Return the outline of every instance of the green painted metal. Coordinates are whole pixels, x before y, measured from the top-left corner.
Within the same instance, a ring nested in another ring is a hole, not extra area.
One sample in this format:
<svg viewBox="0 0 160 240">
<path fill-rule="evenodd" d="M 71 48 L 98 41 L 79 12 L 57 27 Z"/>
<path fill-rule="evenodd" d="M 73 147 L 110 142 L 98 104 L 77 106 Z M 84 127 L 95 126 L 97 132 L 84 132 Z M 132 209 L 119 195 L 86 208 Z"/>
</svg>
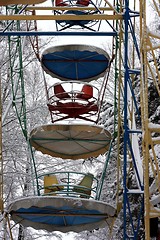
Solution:
<svg viewBox="0 0 160 240">
<path fill-rule="evenodd" d="M 23 41 L 25 37 L 15 36 L 8 36 L 8 46 L 10 71 L 9 74 L 11 83 L 12 93 L 12 105 L 15 110 L 17 117 L 28 147 L 28 152 L 31 169 L 32 173 L 36 178 L 36 185 L 38 190 L 38 181 L 36 167 L 33 150 L 32 149 L 28 138 L 27 123 L 26 109 L 25 88 L 25 84 L 23 70 L 24 70 L 23 65 L 23 46 L 22 48 Z M 11 30 L 20 31 L 21 29 L 21 25 L 20 21 L 10 21 L 12 22 L 8 22 L 8 28 Z M 17 5 L 13 5 L 15 6 L 7 6 L 6 9 L 6 15 L 12 13 L 16 14 L 20 11 Z M 32 180 L 34 192 L 35 190 L 35 184 Z M 39 192 L 37 190 L 35 193 Z"/>
<path fill-rule="evenodd" d="M 114 139 L 113 139 L 110 144 L 109 150 L 108 150 L 105 163 L 104 164 L 103 170 L 101 175 L 101 179 L 100 179 L 98 187 L 96 196 L 96 200 L 100 200 L 101 195 L 104 181 L 106 174 L 108 165 L 110 158 L 111 153 Z"/>
<path fill-rule="evenodd" d="M 14 37 L 10 36 L 9 38 L 8 36 L 9 59 L 10 67 L 10 78 L 12 86 L 12 104 L 15 109 L 18 118 L 23 134 L 27 141 L 28 138 L 27 133 L 26 113 L 25 91 L 24 88 L 25 88 L 24 83 L 23 68 L 22 49 L 22 38 L 20 37 Z M 18 20 L 16 23 L 16 30 L 19 31 L 20 29 L 20 23 Z M 7 7 L 7 12 L 9 13 L 10 12 L 10 8 Z M 17 11 L 17 7 L 15 7 L 15 14 Z"/>
</svg>

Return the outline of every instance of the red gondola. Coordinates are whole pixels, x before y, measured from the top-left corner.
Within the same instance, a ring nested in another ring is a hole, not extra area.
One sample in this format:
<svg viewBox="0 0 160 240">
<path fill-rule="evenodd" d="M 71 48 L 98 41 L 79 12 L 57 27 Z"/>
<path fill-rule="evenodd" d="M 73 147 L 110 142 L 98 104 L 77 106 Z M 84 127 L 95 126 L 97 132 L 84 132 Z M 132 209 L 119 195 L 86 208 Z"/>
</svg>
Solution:
<svg viewBox="0 0 160 240">
<path fill-rule="evenodd" d="M 66 82 L 56 84 L 50 87 L 48 92 L 49 94 L 48 108 L 51 114 L 52 122 L 54 122 L 70 118 L 77 118 L 89 121 L 96 121 L 96 119 L 93 119 L 98 110 L 97 98 L 95 96 L 94 97 L 95 91 L 98 97 L 98 89 L 89 84 L 85 84 L 81 82 L 71 81 L 73 82 L 67 83 L 69 82 L 65 83 Z M 76 89 L 77 85 L 81 88 L 80 92 Z M 65 90 L 63 86 L 67 86 L 65 87 L 69 90 Z M 59 116 L 56 119 L 55 116 Z M 93 93 L 94 90 L 94 94 Z"/>
</svg>

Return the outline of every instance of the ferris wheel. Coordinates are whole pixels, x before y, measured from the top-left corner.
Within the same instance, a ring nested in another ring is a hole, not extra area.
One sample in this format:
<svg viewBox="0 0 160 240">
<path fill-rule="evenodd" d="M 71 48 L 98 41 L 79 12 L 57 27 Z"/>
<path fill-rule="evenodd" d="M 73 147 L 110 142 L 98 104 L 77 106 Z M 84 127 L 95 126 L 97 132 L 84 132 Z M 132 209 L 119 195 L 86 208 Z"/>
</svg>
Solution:
<svg viewBox="0 0 160 240">
<path fill-rule="evenodd" d="M 149 81 L 152 81 L 156 92 L 160 94 L 159 84 L 160 80 L 158 65 L 158 54 L 159 44 L 154 43 L 159 39 L 159 35 L 152 32 L 148 29 L 146 21 L 146 1 L 130 1 L 85 1 L 57 1 L 49 7 L 30 6 L 26 5 L 15 15 L 9 10 L 7 15 L 0 15 L 0 20 L 22 20 L 32 21 L 45 19 L 54 20 L 56 29 L 54 32 L 22 31 L 18 22 L 19 29 L 7 31 L 12 22 L 11 21 L 0 35 L 9 37 L 9 45 L 12 89 L 15 109 L 24 135 L 28 144 L 31 157 L 33 156 L 33 148 L 41 153 L 60 158 L 68 160 L 86 159 L 92 157 L 96 157 L 101 154 L 108 153 L 107 162 L 109 160 L 113 142 L 117 143 L 117 183 L 116 202 L 112 205 L 100 201 L 102 185 L 107 170 L 106 162 L 100 180 L 90 173 L 67 171 L 60 171 L 37 173 L 35 162 L 33 158 L 35 195 L 31 197 L 25 197 L 13 201 L 4 212 L 4 216 L 11 219 L 16 223 L 20 223 L 25 227 L 31 226 L 36 229 L 65 232 L 72 231 L 78 232 L 103 227 L 107 224 L 112 227 L 119 212 L 123 209 L 123 224 L 124 230 L 123 239 L 139 239 L 141 226 L 145 223 L 145 240 L 152 238 L 152 224 L 156 221 L 156 228 L 158 232 L 158 219 L 160 215 L 159 204 L 159 171 L 158 154 L 156 150 L 159 145 L 159 125 L 149 119 L 148 101 Z M 51 123 L 36 127 L 29 133 L 27 132 L 26 115 L 24 79 L 22 74 L 21 59 L 22 51 L 15 51 L 17 57 L 13 59 L 12 39 L 15 43 L 15 35 L 18 48 L 22 48 L 20 36 L 33 36 L 37 37 L 45 34 L 52 35 L 95 36 L 112 37 L 111 47 L 112 51 L 111 56 L 101 48 L 86 44 L 66 44 L 50 47 L 44 50 L 41 56 L 39 56 L 38 45 L 31 43 L 45 73 L 56 79 L 56 83 L 51 86 L 45 81 L 48 111 L 51 117 Z M 114 125 L 114 131 L 112 135 L 104 126 L 101 121 L 101 115 L 106 88 L 112 63 L 114 64 L 114 85 L 115 91 L 114 95 L 115 101 L 114 112 L 115 116 Z M 35 15 L 38 9 L 45 10 L 53 10 L 53 15 Z M 132 214 L 133 198 L 138 198 L 136 219 Z M 2 6 L 12 4 L 31 4 L 31 1 L 16 1 L 1 3 Z M 100 78 L 103 77 L 101 90 L 91 83 Z M 13 80 L 15 63 L 19 65 L 21 70 L 17 73 L 17 81 Z M 3 182 L 1 178 L 1 208 L 3 211 Z M 159 14 L 158 3 L 153 1 L 154 10 Z M 135 185 L 130 183 L 131 174 L 135 179 Z M 32 4 L 40 3 L 45 1 L 32 1 Z M 123 199 L 118 198 L 122 191 Z M 8 108 L 12 106 L 13 100 L 9 104 Z M 139 30 L 135 28 L 139 22 Z M 141 92 L 138 99 L 137 92 Z M 16 101 L 20 97 L 22 101 Z M 36 29 L 36 22 L 33 23 Z"/>
</svg>

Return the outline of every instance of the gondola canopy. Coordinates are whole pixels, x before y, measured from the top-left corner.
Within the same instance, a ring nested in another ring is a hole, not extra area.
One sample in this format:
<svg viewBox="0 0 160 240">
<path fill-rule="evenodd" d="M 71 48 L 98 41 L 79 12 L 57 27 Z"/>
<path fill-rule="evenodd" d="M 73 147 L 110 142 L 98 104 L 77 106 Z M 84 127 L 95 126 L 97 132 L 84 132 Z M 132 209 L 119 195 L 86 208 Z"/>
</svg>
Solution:
<svg viewBox="0 0 160 240">
<path fill-rule="evenodd" d="M 57 46 L 46 49 L 42 54 L 41 61 L 42 67 L 46 73 L 50 74 L 53 77 L 58 78 L 65 81 L 70 80 L 76 80 L 88 82 L 92 80 L 95 80 L 99 78 L 104 76 L 105 73 L 109 66 L 109 62 L 110 58 L 106 51 L 100 48 L 94 46 L 84 45 L 60 45 L 62 46 Z"/>
<path fill-rule="evenodd" d="M 111 134 L 105 129 L 101 126 L 92 125 L 68 124 L 54 124 L 50 125 L 44 125 L 36 128 L 31 131 L 30 136 L 30 140 L 31 144 L 36 150 L 40 151 L 44 154 L 50 155 L 54 157 L 59 157 L 65 159 L 73 159 L 73 160 L 95 156 L 106 152 L 109 148 L 110 143 L 111 139 Z"/>
<path fill-rule="evenodd" d="M 46 230 L 50 232 L 54 231 L 69 232 L 69 231 L 80 232 L 86 230 L 92 230 L 101 227 L 105 227 L 107 221 L 107 224 L 111 225 L 116 213 L 115 208 L 110 205 L 106 203 L 94 200 L 82 199 L 54 196 L 42 197 L 44 196 L 37 196 L 29 198 L 23 198 L 16 201 L 12 203 L 9 207 L 9 212 L 11 216 L 11 219 L 18 223 L 20 222 L 23 226 L 28 227 L 32 227 L 35 229 L 40 230 L 38 229 Z"/>
</svg>

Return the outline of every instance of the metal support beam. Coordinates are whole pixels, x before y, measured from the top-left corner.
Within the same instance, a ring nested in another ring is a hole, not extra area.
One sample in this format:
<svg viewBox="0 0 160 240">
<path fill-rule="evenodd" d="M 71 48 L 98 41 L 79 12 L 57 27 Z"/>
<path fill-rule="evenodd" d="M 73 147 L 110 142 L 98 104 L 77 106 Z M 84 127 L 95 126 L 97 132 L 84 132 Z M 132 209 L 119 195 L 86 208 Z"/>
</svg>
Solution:
<svg viewBox="0 0 160 240">
<path fill-rule="evenodd" d="M 26 32 L 28 31 L 8 31 L 4 32 L 0 32 L 0 36 L 98 36 L 96 37 L 101 36 L 115 36 L 118 34 L 115 32 L 65 32 L 61 31 L 57 32 L 59 31 L 51 32 L 44 32 L 30 31 Z"/>
<path fill-rule="evenodd" d="M 2 108 L 0 107 L 0 210 L 2 214 L 3 211 L 3 165 L 2 150 Z M 1 99 L 1 78 L 0 80 L 0 105 L 1 107 L 2 106 Z"/>
<path fill-rule="evenodd" d="M 67 14 L 57 15 L 18 15 L 14 14 L 16 15 L 0 15 L 0 20 L 22 20 L 20 21 L 25 20 L 60 20 L 95 20 L 121 20 L 123 19 L 123 15 L 119 14 L 120 15 L 112 15 L 104 14 L 80 15 Z"/>
</svg>

